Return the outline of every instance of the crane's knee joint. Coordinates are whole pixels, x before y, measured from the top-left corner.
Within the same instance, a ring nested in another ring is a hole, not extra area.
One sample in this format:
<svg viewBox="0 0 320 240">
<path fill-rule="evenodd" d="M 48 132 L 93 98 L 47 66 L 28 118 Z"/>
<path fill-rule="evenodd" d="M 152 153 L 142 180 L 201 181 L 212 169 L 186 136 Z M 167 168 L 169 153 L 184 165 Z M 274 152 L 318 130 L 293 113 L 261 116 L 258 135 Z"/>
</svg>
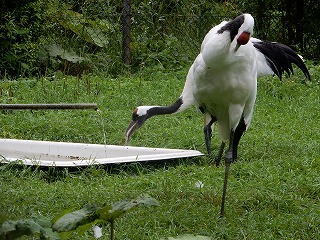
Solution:
<svg viewBox="0 0 320 240">
<path fill-rule="evenodd" d="M 231 164 L 232 163 L 234 159 L 233 160 L 233 155 L 232 151 L 228 151 L 226 154 L 225 161 L 226 164 Z"/>
</svg>

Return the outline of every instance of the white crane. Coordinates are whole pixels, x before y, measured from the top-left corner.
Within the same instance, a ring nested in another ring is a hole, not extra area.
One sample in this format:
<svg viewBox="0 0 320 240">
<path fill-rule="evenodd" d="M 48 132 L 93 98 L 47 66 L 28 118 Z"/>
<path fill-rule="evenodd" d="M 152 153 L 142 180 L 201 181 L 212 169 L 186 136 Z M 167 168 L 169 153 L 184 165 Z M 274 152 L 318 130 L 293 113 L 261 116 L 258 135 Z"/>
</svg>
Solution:
<svg viewBox="0 0 320 240">
<path fill-rule="evenodd" d="M 307 78 L 310 78 L 309 72 L 301 58 L 290 48 L 280 43 L 264 41 L 253 38 L 254 18 L 249 14 L 243 14 L 230 21 L 224 21 L 210 30 L 203 40 L 200 53 L 196 58 L 189 70 L 184 88 L 181 95 L 176 102 L 169 106 L 140 106 L 135 109 L 132 115 L 132 119 L 126 131 L 126 141 L 129 142 L 132 133 L 144 124 L 146 120 L 155 115 L 171 114 L 183 111 L 194 104 L 198 106 L 205 117 L 204 131 L 206 146 L 209 156 L 211 155 L 211 139 L 213 123 L 217 122 L 219 136 L 222 142 L 216 162 L 217 167 L 223 154 L 225 143 L 229 140 L 229 146 L 225 158 L 225 172 L 220 217 L 223 217 L 229 168 L 231 163 L 237 158 L 237 151 L 239 140 L 250 124 L 257 92 L 257 80 L 258 76 L 275 74 L 281 79 L 283 72 L 293 73 L 292 63 L 296 64 L 303 72 Z"/>
</svg>

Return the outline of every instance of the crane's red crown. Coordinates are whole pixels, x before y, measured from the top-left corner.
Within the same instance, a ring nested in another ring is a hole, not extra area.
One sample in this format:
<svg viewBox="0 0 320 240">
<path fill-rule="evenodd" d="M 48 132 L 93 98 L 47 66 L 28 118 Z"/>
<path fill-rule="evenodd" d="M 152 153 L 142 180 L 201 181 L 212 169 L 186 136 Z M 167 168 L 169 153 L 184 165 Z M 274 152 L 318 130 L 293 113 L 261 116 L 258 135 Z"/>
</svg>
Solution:
<svg viewBox="0 0 320 240">
<path fill-rule="evenodd" d="M 237 40 L 237 43 L 241 45 L 243 45 L 247 44 L 250 38 L 250 33 L 248 32 L 243 32 L 239 37 Z"/>
</svg>

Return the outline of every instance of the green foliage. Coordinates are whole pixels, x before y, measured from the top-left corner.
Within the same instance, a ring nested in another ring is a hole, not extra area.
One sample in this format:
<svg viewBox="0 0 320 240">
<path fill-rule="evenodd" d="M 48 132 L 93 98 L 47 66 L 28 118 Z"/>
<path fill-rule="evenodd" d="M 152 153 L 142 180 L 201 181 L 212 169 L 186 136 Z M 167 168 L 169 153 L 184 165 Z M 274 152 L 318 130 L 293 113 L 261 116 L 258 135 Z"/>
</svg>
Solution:
<svg viewBox="0 0 320 240">
<path fill-rule="evenodd" d="M 223 5 L 214 1 L 209 2 L 201 0 L 191 2 L 186 0 L 180 1 L 174 1 L 170 0 L 162 1 L 146 1 L 132 2 L 132 11 L 133 17 L 131 38 L 132 40 L 133 67 L 136 69 L 140 67 L 159 65 L 165 69 L 173 69 L 178 70 L 190 64 L 199 52 L 201 43 L 205 35 L 213 25 L 218 24 L 221 20 L 234 17 L 239 13 L 236 9 L 235 4 Z"/>
<path fill-rule="evenodd" d="M 251 13 L 255 18 L 255 36 L 262 39 L 273 41 L 281 42 L 289 46 L 302 53 L 306 58 L 319 60 L 320 52 L 320 37 L 320 31 L 317 25 L 320 19 L 319 10 L 320 12 L 320 5 L 319 1 L 309 0 L 302 1 L 298 0 L 287 1 L 283 0 L 266 0 L 260 1 L 244 0 L 240 0 L 237 4 L 242 11 Z"/>
<path fill-rule="evenodd" d="M 37 51 L 39 42 L 39 38 L 44 32 L 45 25 L 43 23 L 44 19 L 41 4 L 34 1 L 19 1 L 19 4 L 14 4 L 4 5 L 0 12 L 0 56 L 1 60 L 0 65 L 0 78 L 7 75 L 12 76 L 27 76 L 35 73 L 39 70 Z M 13 5 L 14 5 L 14 9 L 12 9 Z"/>
<path fill-rule="evenodd" d="M 13 240 L 25 235 L 38 237 L 40 239 L 57 240 L 61 239 L 57 233 L 53 232 L 51 228 L 51 224 L 49 220 L 43 217 L 35 217 L 31 219 L 26 219 L 14 221 L 9 220 L 5 222 L 1 225 L 0 232 L 0 238 L 3 239 L 8 239 Z"/>
<path fill-rule="evenodd" d="M 57 57 L 61 59 L 65 60 L 69 62 L 76 63 L 81 62 L 86 59 L 84 58 L 79 56 L 72 52 L 70 52 L 62 48 L 61 46 L 57 45 L 53 44 L 55 45 L 51 45 L 45 46 L 45 48 L 48 52 L 49 56 L 53 57 Z"/>
<path fill-rule="evenodd" d="M 9 239 L 13 240 L 25 235 L 36 236 L 40 239 L 56 240 L 63 239 L 67 239 L 72 237 L 75 231 L 80 235 L 91 229 L 96 224 L 105 221 L 111 223 L 111 240 L 114 239 L 114 221 L 118 218 L 122 216 L 127 212 L 140 205 L 149 206 L 159 206 L 159 203 L 155 199 L 145 195 L 142 195 L 135 199 L 129 200 L 119 201 L 111 206 L 98 207 L 97 205 L 89 204 L 82 209 L 71 212 L 64 211 L 63 213 L 57 216 L 52 220 L 53 224 L 47 219 L 43 217 L 13 221 L 9 220 L 3 223 L 0 228 L 0 235 L 1 239 Z"/>
<path fill-rule="evenodd" d="M 96 20 L 86 19 L 82 14 L 69 10 L 63 10 L 65 11 L 59 10 L 61 11 L 57 13 L 60 17 L 58 20 L 61 25 L 66 29 L 70 30 L 83 39 L 89 43 L 94 44 L 100 47 L 104 47 L 108 45 L 108 41 L 109 41 L 107 33 L 110 28 L 113 26 L 105 20 Z"/>
<path fill-rule="evenodd" d="M 194 1 L 180 0 L 151 1 L 147 0 L 137 1 L 131 1 L 131 31 L 130 36 L 131 62 L 131 66 L 127 67 L 122 64 L 122 1 L 86 0 L 73 0 L 67 1 L 53 0 L 13 1 L 5 0 L 4 5 L 0 12 L 0 56 L 2 60 L 0 64 L 0 77 L 13 78 L 38 75 L 45 76 L 50 76 L 59 71 L 69 75 L 81 76 L 85 73 L 99 73 L 104 72 L 116 76 L 128 70 L 136 72 L 145 67 L 156 66 L 163 69 L 179 70 L 190 64 L 198 53 L 202 39 L 212 26 L 224 20 L 232 18 L 243 12 L 250 12 L 255 18 L 255 36 L 264 39 L 281 42 L 293 47 L 309 59 L 318 59 L 320 54 L 319 34 L 318 21 L 320 4 L 314 1 L 303 1 L 303 8 L 299 5 L 301 1 L 266 0 L 262 1 L 243 0 L 237 1 L 212 1 L 198 0 Z M 67 52 L 86 60 L 75 63 L 67 60 L 60 61 L 58 57 L 48 57 L 47 46 L 59 46 Z"/>
<path fill-rule="evenodd" d="M 121 27 L 118 21 L 121 15 L 116 9 L 118 4 L 111 4 L 105 1 L 70 1 L 66 2 L 53 0 L 48 3 L 47 17 L 52 24 L 51 29 L 52 33 L 46 39 L 51 41 L 46 45 L 52 45 L 57 44 L 67 51 L 72 52 L 86 59 L 84 62 L 69 65 L 65 68 L 55 65 L 51 65 L 46 62 L 50 73 L 59 70 L 64 73 L 78 76 L 86 72 L 100 72 L 102 71 L 112 73 L 115 71 L 119 72 L 121 65 L 121 55 L 118 54 L 121 52 Z"/>
<path fill-rule="evenodd" d="M 58 70 L 66 74 L 71 75 L 79 76 L 92 70 L 91 67 L 90 60 L 80 56 L 75 53 L 72 49 L 66 50 L 62 48 L 62 46 L 55 44 L 50 45 L 45 45 L 39 52 L 39 60 L 48 67 L 49 66 L 54 69 L 58 71 Z"/>
<path fill-rule="evenodd" d="M 116 219 L 122 216 L 127 212 L 140 205 L 149 206 L 159 206 L 159 204 L 155 199 L 150 197 L 151 196 L 142 195 L 135 199 L 120 201 L 117 202 L 111 206 L 107 206 L 97 211 L 100 220 L 101 219 L 107 221 L 111 223 L 112 222 Z"/>
<path fill-rule="evenodd" d="M 91 205 L 88 205 L 83 208 L 79 210 L 69 213 L 67 213 L 60 217 L 55 221 L 53 221 L 52 229 L 55 231 L 60 232 L 68 232 L 73 230 L 77 228 L 81 225 L 83 225 L 91 222 L 97 218 L 96 211 L 97 211 L 96 207 Z"/>
</svg>

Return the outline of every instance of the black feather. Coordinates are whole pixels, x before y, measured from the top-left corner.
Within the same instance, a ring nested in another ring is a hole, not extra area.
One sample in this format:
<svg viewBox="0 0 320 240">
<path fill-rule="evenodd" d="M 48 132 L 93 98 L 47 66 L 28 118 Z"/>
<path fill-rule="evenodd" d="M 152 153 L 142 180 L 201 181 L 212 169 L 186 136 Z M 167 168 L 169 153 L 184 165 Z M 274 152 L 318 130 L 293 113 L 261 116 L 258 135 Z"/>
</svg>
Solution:
<svg viewBox="0 0 320 240">
<path fill-rule="evenodd" d="M 310 75 L 303 61 L 294 50 L 287 46 L 283 44 L 275 42 L 263 41 L 258 42 L 253 42 L 254 47 L 260 51 L 265 57 L 269 66 L 276 75 L 281 79 L 282 74 L 285 72 L 290 76 L 291 72 L 293 75 L 292 63 L 296 64 L 303 72 L 306 77 L 310 80 Z"/>
<path fill-rule="evenodd" d="M 235 37 L 238 33 L 238 31 L 241 26 L 244 22 L 245 18 L 244 15 L 241 15 L 239 16 L 225 24 L 222 28 L 218 30 L 218 34 L 222 34 L 225 31 L 230 31 L 230 38 L 231 42 L 233 41 Z"/>
<path fill-rule="evenodd" d="M 150 108 L 147 112 L 148 118 L 153 116 L 156 115 L 170 114 L 174 113 L 179 110 L 179 109 L 183 103 L 181 96 L 176 102 L 169 106 L 163 107 L 156 107 Z"/>
</svg>

